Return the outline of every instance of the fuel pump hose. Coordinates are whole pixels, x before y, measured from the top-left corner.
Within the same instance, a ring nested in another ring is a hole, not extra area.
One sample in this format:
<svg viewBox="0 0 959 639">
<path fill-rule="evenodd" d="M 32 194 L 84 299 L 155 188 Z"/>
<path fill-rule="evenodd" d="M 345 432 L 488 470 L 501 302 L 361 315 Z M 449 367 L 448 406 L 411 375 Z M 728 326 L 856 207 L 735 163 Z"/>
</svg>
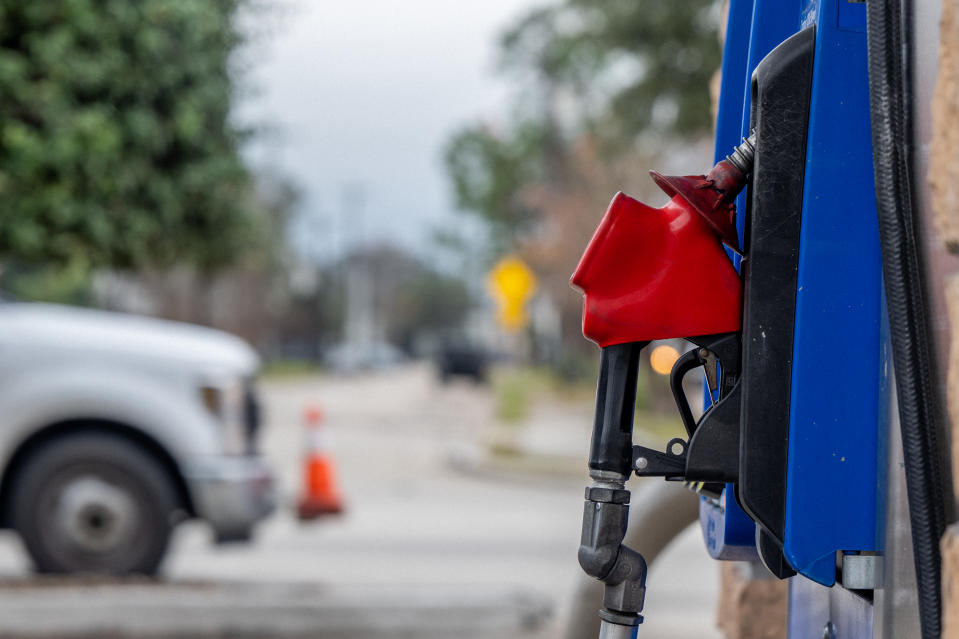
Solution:
<svg viewBox="0 0 959 639">
<path fill-rule="evenodd" d="M 871 121 L 873 142 L 875 186 L 880 238 L 905 466 L 906 480 L 923 639 L 939 638 L 941 629 L 940 539 L 944 531 L 945 522 L 928 331 L 916 228 L 912 210 L 911 133 L 909 90 L 908 20 L 911 15 L 911 1 L 894 2 L 869 0 L 867 7 L 867 24 Z"/>
</svg>

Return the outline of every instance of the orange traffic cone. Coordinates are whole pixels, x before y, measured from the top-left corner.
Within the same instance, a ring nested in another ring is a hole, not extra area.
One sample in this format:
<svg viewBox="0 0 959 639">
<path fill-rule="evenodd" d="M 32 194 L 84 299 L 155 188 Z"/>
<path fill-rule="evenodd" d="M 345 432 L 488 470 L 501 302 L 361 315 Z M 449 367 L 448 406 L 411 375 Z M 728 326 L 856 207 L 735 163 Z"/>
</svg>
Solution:
<svg viewBox="0 0 959 639">
<path fill-rule="evenodd" d="M 342 500 L 337 487 L 333 460 L 327 453 L 322 430 L 323 412 L 317 405 L 308 405 L 304 411 L 304 422 L 306 429 L 306 440 L 307 448 L 305 458 L 303 492 L 298 503 L 298 516 L 301 521 L 314 519 L 322 515 L 342 513 L 343 507 Z"/>
</svg>

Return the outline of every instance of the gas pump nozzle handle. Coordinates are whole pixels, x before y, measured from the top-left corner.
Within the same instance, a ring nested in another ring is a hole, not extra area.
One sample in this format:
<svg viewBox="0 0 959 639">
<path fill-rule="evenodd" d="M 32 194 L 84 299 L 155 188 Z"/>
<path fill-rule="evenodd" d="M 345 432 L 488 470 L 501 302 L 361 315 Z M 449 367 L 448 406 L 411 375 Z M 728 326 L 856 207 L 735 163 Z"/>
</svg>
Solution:
<svg viewBox="0 0 959 639">
<path fill-rule="evenodd" d="M 602 349 L 596 403 L 596 409 L 589 456 L 589 467 L 591 472 L 596 471 L 616 473 L 628 479 L 632 468 L 632 443 L 633 421 L 641 350 L 649 343 L 645 341 L 611 345 Z"/>
<path fill-rule="evenodd" d="M 699 335 L 713 338 L 717 352 L 697 342 L 723 364 L 720 375 L 731 382 L 735 380 L 738 340 L 728 338 L 741 330 L 742 282 L 721 244 L 740 250 L 734 215 L 734 199 L 746 183 L 753 160 L 755 138 L 751 138 L 704 176 L 666 176 L 652 172 L 654 180 L 672 199 L 662 208 L 652 208 L 621 193 L 615 195 L 570 280 L 584 295 L 583 333 L 602 347 L 596 407 L 588 464 L 593 482 L 586 490 L 579 562 L 586 573 L 606 584 L 600 638 L 619 639 L 634 637 L 640 623 L 645 591 L 646 563 L 643 556 L 622 544 L 626 532 L 630 495 L 624 484 L 635 469 L 643 474 L 678 479 L 686 476 L 688 442 L 676 437 L 664 453 L 633 445 L 632 437 L 640 355 L 648 340 Z M 673 386 L 691 442 L 694 431 L 713 433 L 694 424 L 680 385 L 686 371 L 706 361 L 696 353 L 674 376 Z M 730 391 L 721 380 L 717 385 L 721 396 Z M 719 348 L 729 341 L 732 355 Z M 725 477 L 725 466 L 712 474 Z"/>
<path fill-rule="evenodd" d="M 594 483 L 586 489 L 581 544 L 577 555 L 584 572 L 605 583 L 604 608 L 600 613 L 604 635 L 611 638 L 634 636 L 636 627 L 642 622 L 642 611 L 645 594 L 646 563 L 642 555 L 622 544 L 627 529 L 630 493 L 624 486 L 631 473 L 633 450 L 632 438 L 634 409 L 641 350 L 649 343 L 644 341 L 610 345 L 602 348 L 595 418 L 588 465 Z"/>
</svg>

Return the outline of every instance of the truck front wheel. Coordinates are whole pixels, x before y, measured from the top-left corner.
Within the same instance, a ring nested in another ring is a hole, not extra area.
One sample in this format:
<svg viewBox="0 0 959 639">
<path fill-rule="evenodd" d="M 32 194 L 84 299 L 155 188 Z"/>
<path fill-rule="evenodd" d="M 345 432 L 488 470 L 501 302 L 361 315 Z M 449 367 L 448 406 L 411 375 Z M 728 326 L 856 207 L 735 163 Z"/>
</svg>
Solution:
<svg viewBox="0 0 959 639">
<path fill-rule="evenodd" d="M 37 570 L 46 573 L 65 573 L 154 574 L 167 549 L 177 502 L 171 480 L 164 468 L 150 453 L 126 438 L 111 433 L 85 432 L 55 438 L 30 452 L 13 480 L 11 509 L 13 526 L 20 534 Z"/>
</svg>

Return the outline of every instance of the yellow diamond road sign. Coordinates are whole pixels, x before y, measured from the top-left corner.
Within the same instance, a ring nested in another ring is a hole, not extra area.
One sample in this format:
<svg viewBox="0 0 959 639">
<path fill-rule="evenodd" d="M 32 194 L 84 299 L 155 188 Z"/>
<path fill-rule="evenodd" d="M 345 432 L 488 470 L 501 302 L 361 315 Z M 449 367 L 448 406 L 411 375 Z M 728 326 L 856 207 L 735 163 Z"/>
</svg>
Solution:
<svg viewBox="0 0 959 639">
<path fill-rule="evenodd" d="M 525 263 L 515 256 L 509 256 L 500 260 L 489 273 L 487 279 L 488 288 L 498 307 L 498 321 L 506 329 L 510 331 L 517 331 L 526 325 L 528 318 L 525 306 L 530 297 L 535 293 L 537 282 L 535 276 Z"/>
</svg>

